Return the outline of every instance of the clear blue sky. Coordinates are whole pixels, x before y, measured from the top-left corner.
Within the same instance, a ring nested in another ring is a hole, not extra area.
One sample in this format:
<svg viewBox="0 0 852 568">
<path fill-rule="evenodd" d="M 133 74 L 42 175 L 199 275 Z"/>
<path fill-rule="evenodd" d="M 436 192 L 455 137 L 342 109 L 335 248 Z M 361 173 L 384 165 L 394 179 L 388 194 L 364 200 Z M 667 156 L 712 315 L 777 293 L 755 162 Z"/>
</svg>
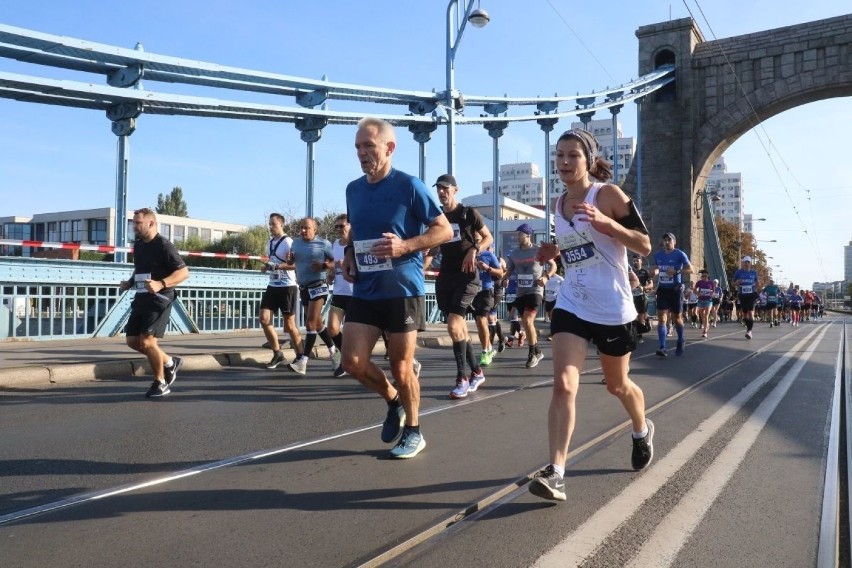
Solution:
<svg viewBox="0 0 852 568">
<path fill-rule="evenodd" d="M 189 0 L 118 2 L 102 0 L 4 0 L 0 8 L 1 23 L 127 48 L 141 42 L 147 52 L 294 76 L 423 91 L 445 89 L 446 1 L 259 0 Z M 637 75 L 637 27 L 688 15 L 687 4 L 707 39 L 721 38 L 850 13 L 849 0 L 756 0 L 618 1 L 599 5 L 565 0 L 481 0 L 492 19 L 487 28 L 466 30 L 456 61 L 457 88 L 467 94 L 525 96 L 583 93 L 621 84 Z M 810 104 L 778 115 L 738 140 L 725 154 L 728 168 L 743 173 L 747 212 L 768 220 L 755 223 L 755 238 L 779 242 L 759 244 L 781 266 L 783 279 L 810 287 L 812 282 L 843 279 L 843 248 L 852 238 L 848 220 L 852 191 L 845 155 L 852 108 L 849 97 Z M 293 124 L 143 115 L 131 139 L 129 209 L 155 205 L 157 196 L 181 185 L 192 217 L 259 225 L 273 209 L 299 215 L 305 208 L 305 148 Z M 0 100 L 0 216 L 114 206 L 116 140 L 102 112 Z M 360 173 L 353 147 L 354 127 L 330 126 L 317 146 L 315 214 L 344 210 L 343 188 Z M 491 178 L 491 140 L 480 125 L 459 128 L 456 170 L 462 197 L 480 192 L 481 182 Z M 536 125 L 512 125 L 500 141 L 501 162 L 532 161 L 544 164 L 543 138 Z M 0 70 L 103 84 L 103 78 L 0 59 Z M 431 183 L 445 168 L 445 136 L 439 130 L 427 150 L 427 183 Z M 233 92 L 202 92 L 181 86 L 149 82 L 146 89 L 248 101 L 273 99 Z M 401 129 L 395 166 L 417 173 L 417 144 Z M 621 114 L 625 135 L 635 135 L 635 105 Z M 332 109 L 348 110 L 342 103 L 331 101 Z M 570 120 L 564 119 L 555 130 L 568 128 Z M 290 98 L 274 102 L 295 107 Z"/>
</svg>

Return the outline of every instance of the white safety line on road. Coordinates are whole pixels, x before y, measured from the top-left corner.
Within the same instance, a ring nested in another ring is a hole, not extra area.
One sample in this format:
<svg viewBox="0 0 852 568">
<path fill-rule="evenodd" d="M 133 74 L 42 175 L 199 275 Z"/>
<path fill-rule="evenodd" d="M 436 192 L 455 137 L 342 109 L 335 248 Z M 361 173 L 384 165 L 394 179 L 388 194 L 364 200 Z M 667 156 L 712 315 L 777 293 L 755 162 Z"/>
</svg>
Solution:
<svg viewBox="0 0 852 568">
<path fill-rule="evenodd" d="M 827 326 L 761 403 L 738 431 L 726 448 L 722 451 L 678 504 L 657 527 L 628 566 L 632 568 L 659 568 L 671 566 L 683 546 L 702 520 L 723 489 L 731 479 L 779 404 L 797 378 L 828 330 Z"/>
<path fill-rule="evenodd" d="M 775 362 L 770 367 L 689 434 L 662 459 L 657 462 L 612 500 L 598 510 L 586 521 L 550 551 L 538 559 L 534 566 L 540 568 L 553 568 L 580 565 L 587 557 L 591 556 L 610 534 L 635 514 L 641 505 L 653 495 L 694 456 L 697 450 L 710 440 L 727 421 L 743 407 L 796 353 L 803 348 L 820 329 L 827 330 L 827 326 L 821 326 L 814 329 L 793 348 Z"/>
</svg>

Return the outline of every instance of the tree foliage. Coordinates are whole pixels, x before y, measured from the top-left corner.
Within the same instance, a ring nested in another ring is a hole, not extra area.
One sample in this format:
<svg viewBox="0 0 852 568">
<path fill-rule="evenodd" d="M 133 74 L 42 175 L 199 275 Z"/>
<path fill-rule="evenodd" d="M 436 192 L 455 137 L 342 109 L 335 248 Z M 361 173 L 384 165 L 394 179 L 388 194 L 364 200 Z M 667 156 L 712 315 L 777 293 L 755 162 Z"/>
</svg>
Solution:
<svg viewBox="0 0 852 568">
<path fill-rule="evenodd" d="M 758 248 L 753 234 L 746 232 L 740 232 L 737 224 L 725 220 L 717 215 L 715 220 L 726 272 L 730 281 L 734 273 L 740 266 L 741 257 L 751 256 L 753 268 L 757 271 L 761 285 L 766 285 L 770 276 L 770 272 L 767 262 L 767 257 L 764 251 Z"/>
<path fill-rule="evenodd" d="M 156 212 L 159 214 L 169 215 L 179 217 L 188 217 L 188 210 L 187 205 L 184 199 L 181 186 L 174 187 L 169 195 L 158 194 Z"/>
</svg>

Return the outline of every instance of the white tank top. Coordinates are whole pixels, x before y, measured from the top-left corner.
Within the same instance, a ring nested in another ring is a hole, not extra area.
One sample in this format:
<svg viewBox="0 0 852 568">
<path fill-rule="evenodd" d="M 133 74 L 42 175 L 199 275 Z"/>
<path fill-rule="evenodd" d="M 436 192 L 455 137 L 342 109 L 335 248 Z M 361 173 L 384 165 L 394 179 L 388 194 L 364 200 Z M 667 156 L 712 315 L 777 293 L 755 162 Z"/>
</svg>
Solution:
<svg viewBox="0 0 852 568">
<path fill-rule="evenodd" d="M 340 243 L 340 239 L 336 239 L 333 245 L 333 254 L 335 269 L 335 274 L 333 288 L 333 294 L 337 296 L 352 296 L 353 292 L 353 284 L 345 280 L 342 273 L 342 265 L 345 254 L 345 247 Z"/>
<path fill-rule="evenodd" d="M 555 216 L 556 238 L 565 272 L 565 278 L 557 297 L 555 308 L 565 310 L 588 322 L 606 325 L 622 325 L 633 321 L 637 316 L 629 283 L 626 247 L 615 239 L 595 230 L 588 221 L 573 220 L 573 224 L 562 215 L 564 193 L 557 200 Z M 589 190 L 585 201 L 597 207 L 597 196 L 602 183 L 594 183 Z"/>
</svg>

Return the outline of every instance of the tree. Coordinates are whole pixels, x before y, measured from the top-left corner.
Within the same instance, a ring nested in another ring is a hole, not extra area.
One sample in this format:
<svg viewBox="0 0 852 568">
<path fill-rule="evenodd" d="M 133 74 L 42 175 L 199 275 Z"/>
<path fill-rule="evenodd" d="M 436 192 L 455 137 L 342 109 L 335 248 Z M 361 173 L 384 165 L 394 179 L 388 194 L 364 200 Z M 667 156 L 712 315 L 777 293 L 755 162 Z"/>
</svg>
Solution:
<svg viewBox="0 0 852 568">
<path fill-rule="evenodd" d="M 740 267 L 741 256 L 751 256 L 753 268 L 757 271 L 761 285 L 767 285 L 769 277 L 769 269 L 767 265 L 765 252 L 758 248 L 754 237 L 751 233 L 739 231 L 739 227 L 735 224 L 717 216 L 716 224 L 726 272 L 730 281 L 735 271 Z"/>
<path fill-rule="evenodd" d="M 169 215 L 179 217 L 188 217 L 188 209 L 183 197 L 182 188 L 178 186 L 174 187 L 169 195 L 158 194 L 158 198 L 157 202 L 156 211 L 159 214 Z"/>
</svg>

